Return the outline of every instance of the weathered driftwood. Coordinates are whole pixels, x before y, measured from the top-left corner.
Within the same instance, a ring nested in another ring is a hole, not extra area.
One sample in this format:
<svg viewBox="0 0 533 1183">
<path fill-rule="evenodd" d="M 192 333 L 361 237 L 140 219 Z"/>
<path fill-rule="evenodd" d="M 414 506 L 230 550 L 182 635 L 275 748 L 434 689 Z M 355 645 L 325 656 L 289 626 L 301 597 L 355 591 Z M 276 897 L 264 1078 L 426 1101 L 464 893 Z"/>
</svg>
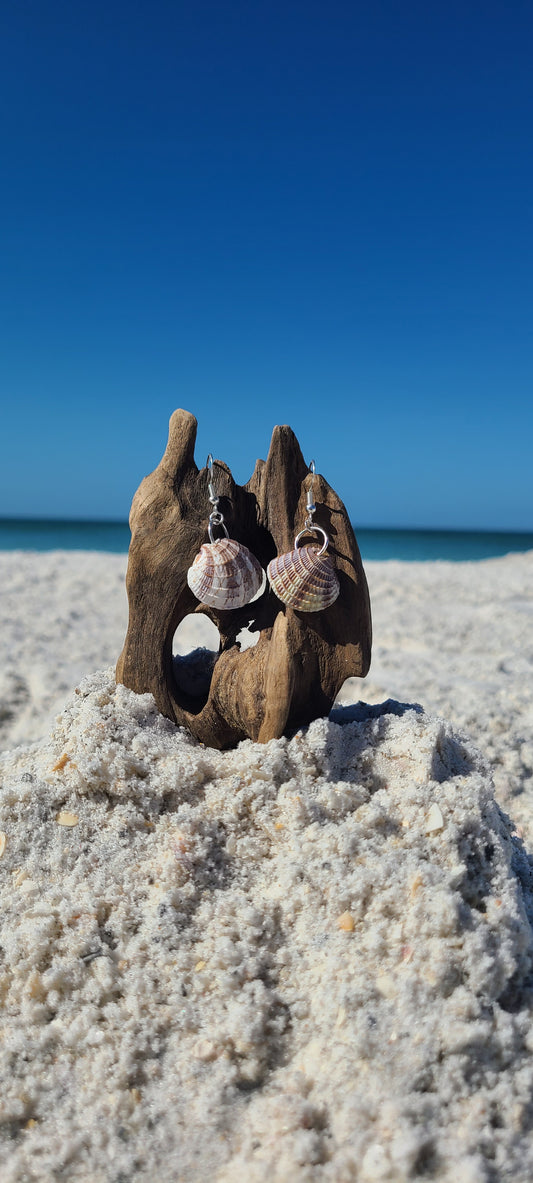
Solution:
<svg viewBox="0 0 533 1183">
<path fill-rule="evenodd" d="M 180 409 L 171 416 L 168 444 L 158 468 L 142 482 L 134 498 L 130 515 L 131 539 L 128 567 L 129 626 L 116 672 L 117 680 L 138 693 L 151 692 L 160 711 L 210 747 L 229 748 L 245 737 L 262 742 L 288 734 L 316 718 L 327 714 L 345 678 L 365 675 L 370 664 L 371 624 L 369 596 L 359 551 L 344 505 L 322 477 L 315 476 L 314 497 L 317 507 L 315 521 L 327 531 L 330 541 L 329 552 L 336 566 L 341 588 L 337 601 L 323 612 L 304 614 L 285 607 L 268 587 L 257 601 L 235 611 L 218 611 L 199 604 L 187 584 L 186 573 L 206 537 L 209 512 L 206 469 L 198 470 L 193 457 L 197 424 L 192 414 Z M 288 426 L 275 427 L 267 460 L 258 460 L 252 477 L 244 487 L 236 485 L 226 464 L 216 460 L 213 478 L 229 535 L 250 548 L 265 569 L 271 557 L 291 549 L 306 516 L 306 492 L 311 478 L 295 435 Z M 221 645 L 201 688 L 197 687 L 198 657 L 172 658 L 173 635 L 183 619 L 194 611 L 205 613 L 218 627 Z M 241 653 L 236 637 L 245 625 L 260 633 L 257 644 Z"/>
</svg>

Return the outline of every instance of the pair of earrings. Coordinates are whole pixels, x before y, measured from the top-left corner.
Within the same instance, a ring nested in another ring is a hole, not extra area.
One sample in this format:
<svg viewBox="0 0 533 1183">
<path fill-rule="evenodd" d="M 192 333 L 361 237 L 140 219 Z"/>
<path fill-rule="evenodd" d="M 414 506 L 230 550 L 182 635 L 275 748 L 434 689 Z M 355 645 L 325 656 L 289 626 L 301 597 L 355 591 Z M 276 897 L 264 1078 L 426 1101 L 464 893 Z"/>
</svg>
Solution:
<svg viewBox="0 0 533 1183">
<path fill-rule="evenodd" d="M 187 574 L 188 585 L 200 602 L 220 610 L 232 610 L 243 606 L 255 598 L 263 583 L 264 573 L 259 562 L 247 547 L 230 538 L 218 505 L 219 499 L 214 490 L 213 479 L 213 456 L 209 454 L 207 464 L 209 502 L 213 506 L 208 523 L 209 543 L 203 544 Z M 327 553 L 329 541 L 326 531 L 312 522 L 316 507 L 313 498 L 313 486 L 316 469 L 314 461 L 310 464 L 311 483 L 306 496 L 307 514 L 304 527 L 296 536 L 293 550 L 278 556 L 268 564 L 267 575 L 272 589 L 280 600 L 297 611 L 317 612 L 333 604 L 339 595 L 340 587 L 334 567 Z M 310 534 L 322 539 L 322 546 L 299 546 L 301 539 Z M 214 528 L 222 529 L 224 536 L 215 539 Z"/>
</svg>

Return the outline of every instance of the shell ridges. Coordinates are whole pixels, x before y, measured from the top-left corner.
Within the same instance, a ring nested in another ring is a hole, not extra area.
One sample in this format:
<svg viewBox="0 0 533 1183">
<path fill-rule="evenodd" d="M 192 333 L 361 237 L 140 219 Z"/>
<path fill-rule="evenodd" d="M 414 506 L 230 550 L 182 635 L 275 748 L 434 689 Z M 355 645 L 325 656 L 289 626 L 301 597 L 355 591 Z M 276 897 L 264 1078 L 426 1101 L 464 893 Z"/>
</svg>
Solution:
<svg viewBox="0 0 533 1183">
<path fill-rule="evenodd" d="M 200 602 L 220 610 L 230 610 L 240 607 L 251 601 L 259 589 L 263 580 L 263 571 L 257 559 L 245 546 L 233 539 L 227 538 L 220 538 L 211 543 L 204 543 L 200 549 L 187 573 L 187 584 Z"/>
<path fill-rule="evenodd" d="M 278 598 L 295 610 L 303 612 L 313 612 L 320 611 L 330 606 L 337 599 L 340 589 L 339 581 L 331 560 L 327 554 L 320 555 L 316 547 L 304 546 L 278 556 L 269 563 L 267 573 L 272 588 Z"/>
</svg>

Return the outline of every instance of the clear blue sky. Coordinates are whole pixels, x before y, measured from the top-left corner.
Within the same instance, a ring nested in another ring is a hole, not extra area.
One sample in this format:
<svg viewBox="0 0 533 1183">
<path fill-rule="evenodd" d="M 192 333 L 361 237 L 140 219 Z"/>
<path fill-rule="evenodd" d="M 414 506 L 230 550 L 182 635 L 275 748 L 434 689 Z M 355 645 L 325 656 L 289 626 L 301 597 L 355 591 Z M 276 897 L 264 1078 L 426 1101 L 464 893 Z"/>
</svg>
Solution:
<svg viewBox="0 0 533 1183">
<path fill-rule="evenodd" d="M 161 458 L 171 410 L 182 405 L 199 418 L 197 461 L 202 466 L 209 450 L 229 463 L 239 482 L 248 479 L 257 456 L 265 456 L 274 423 L 291 423 L 305 453 L 341 494 L 357 524 L 533 530 L 533 64 L 533 9 L 529 2 L 346 0 L 226 0 L 23 0 L 3 6 L 0 24 L 0 239 L 0 391 L 0 515 L 125 519 L 136 484 Z"/>
</svg>

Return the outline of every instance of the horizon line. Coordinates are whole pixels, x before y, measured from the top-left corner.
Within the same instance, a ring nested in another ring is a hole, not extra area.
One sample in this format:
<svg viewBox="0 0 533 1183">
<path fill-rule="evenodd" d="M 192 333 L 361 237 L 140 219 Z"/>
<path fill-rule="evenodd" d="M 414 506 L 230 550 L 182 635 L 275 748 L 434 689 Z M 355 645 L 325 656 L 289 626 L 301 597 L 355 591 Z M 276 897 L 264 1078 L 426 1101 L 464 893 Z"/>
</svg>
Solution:
<svg viewBox="0 0 533 1183">
<path fill-rule="evenodd" d="M 533 529 L 523 529 L 496 527 L 473 527 L 410 525 L 371 525 L 357 524 L 357 531 L 388 532 L 399 533 L 405 532 L 443 534 L 483 534 L 524 537 L 533 537 Z M 13 516 L 9 517 L 0 515 L 0 526 L 10 525 L 49 526 L 78 526 L 125 527 L 129 529 L 129 519 L 85 518 L 54 518 Z"/>
</svg>

